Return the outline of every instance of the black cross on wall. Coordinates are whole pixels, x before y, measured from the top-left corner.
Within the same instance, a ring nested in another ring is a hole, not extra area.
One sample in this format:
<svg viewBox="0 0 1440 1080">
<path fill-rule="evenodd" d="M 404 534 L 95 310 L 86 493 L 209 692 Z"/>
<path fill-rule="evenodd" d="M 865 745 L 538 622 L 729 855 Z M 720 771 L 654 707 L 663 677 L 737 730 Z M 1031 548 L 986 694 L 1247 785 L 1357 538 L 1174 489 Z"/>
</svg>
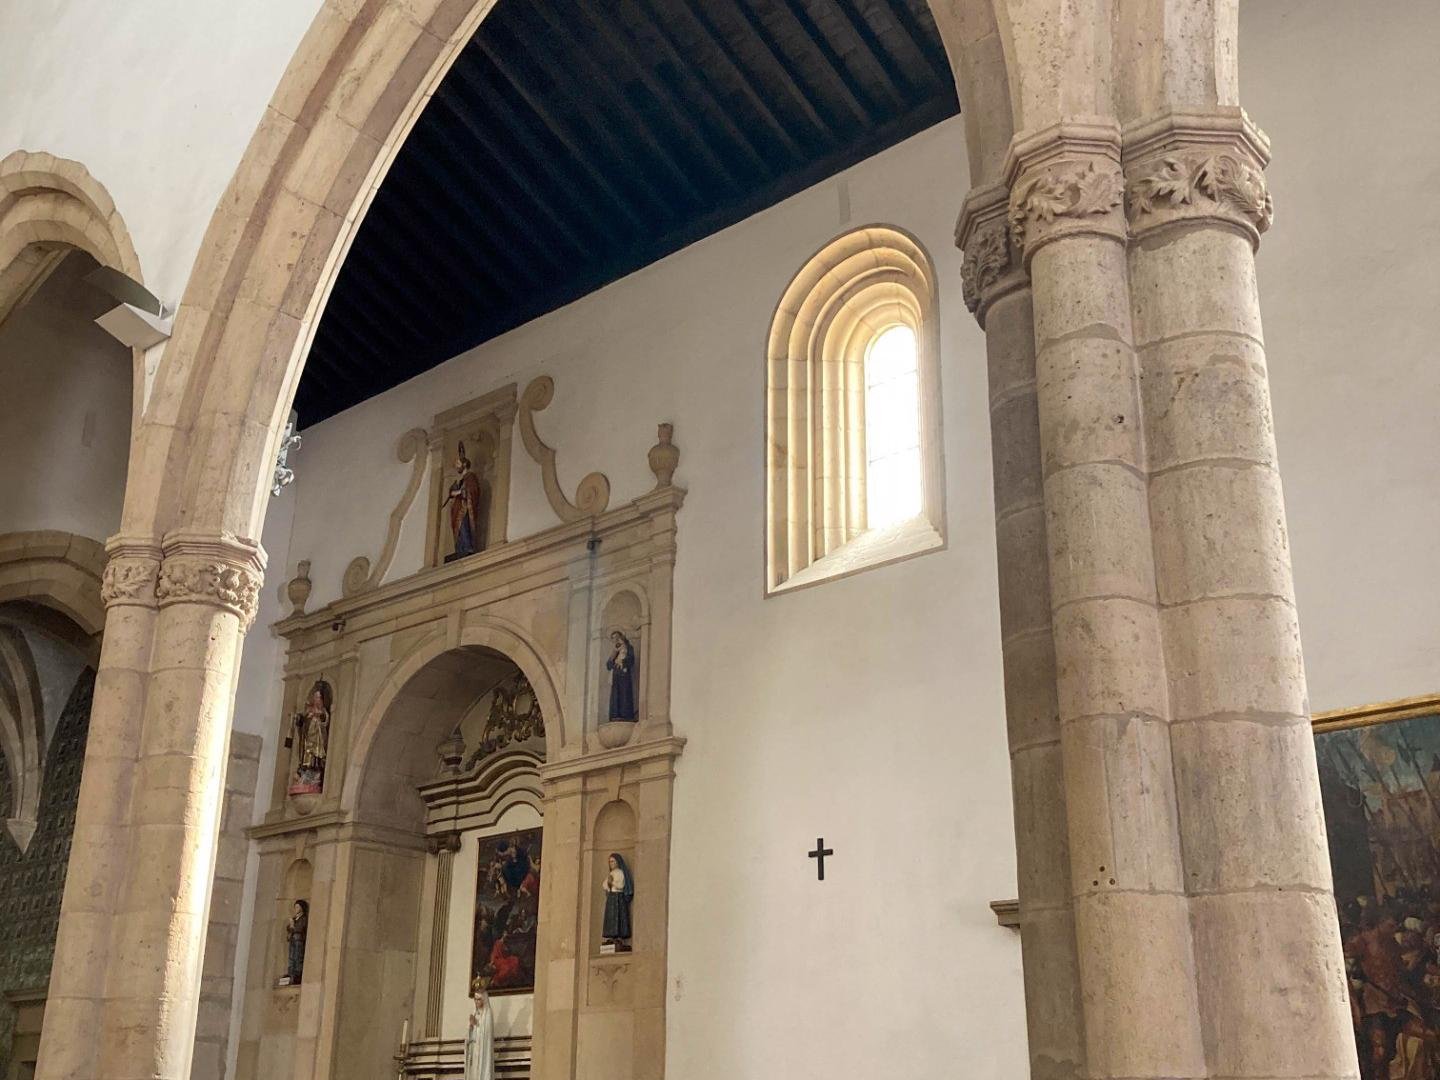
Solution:
<svg viewBox="0 0 1440 1080">
<path fill-rule="evenodd" d="M 808 857 L 817 860 L 817 881 L 825 881 L 825 858 L 834 854 L 833 850 L 824 846 L 823 838 L 817 838 L 816 849 L 808 853 Z"/>
</svg>

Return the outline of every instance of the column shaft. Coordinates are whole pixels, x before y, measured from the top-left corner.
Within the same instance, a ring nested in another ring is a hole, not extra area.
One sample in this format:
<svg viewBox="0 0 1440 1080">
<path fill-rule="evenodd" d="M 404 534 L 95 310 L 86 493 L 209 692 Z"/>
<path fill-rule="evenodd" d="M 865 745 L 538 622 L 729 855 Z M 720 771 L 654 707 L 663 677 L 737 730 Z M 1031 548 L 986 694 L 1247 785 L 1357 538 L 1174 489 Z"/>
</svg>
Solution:
<svg viewBox="0 0 1440 1080">
<path fill-rule="evenodd" d="M 1232 131 L 1220 133 L 1209 116 L 1202 147 L 1175 134 L 1196 118 L 1169 116 L 1131 141 L 1131 215 L 1136 235 L 1129 257 L 1137 347 L 1141 364 L 1150 465 L 1149 494 L 1172 714 L 1172 747 L 1187 888 L 1191 898 L 1199 998 L 1212 1076 L 1351 1078 L 1356 1066 L 1303 667 L 1256 289 L 1253 247 L 1270 218 L 1260 171 L 1266 155 L 1262 137 L 1234 110 Z M 1197 179 L 1188 201 L 1171 200 L 1174 180 Z M 1152 200 L 1147 182 L 1164 174 L 1166 196 Z M 1275 1037 L 1285 1030 L 1308 1032 L 1302 1040 Z"/>
<path fill-rule="evenodd" d="M 1083 1074 L 1083 1026 L 1073 912 L 1070 901 L 1070 867 L 1050 597 L 1036 386 L 1032 298 L 1028 279 L 1013 260 L 1004 219 L 1006 190 L 1001 186 L 972 192 L 961 217 L 960 242 L 965 251 L 966 300 L 985 328 L 988 377 L 1004 683 L 1012 781 L 1028 1043 L 1031 1080 L 1070 1080 Z"/>
<path fill-rule="evenodd" d="M 91 1080 L 99 1075 L 99 1042 L 82 1034 L 100 1030 L 107 969 L 111 959 L 112 924 L 126 873 L 131 798 L 156 613 L 154 587 L 160 564 L 159 546 L 113 543 L 102 592 L 107 605 L 106 625 L 93 698 L 83 771 L 36 1074 L 37 1080 Z"/>
<path fill-rule="evenodd" d="M 1116 133 L 1102 131 L 1076 150 L 1047 132 L 1030 145 L 1040 155 L 1027 161 L 1022 147 L 1011 173 L 1025 171 L 1012 193 L 1011 221 L 1023 242 L 1034 289 L 1037 395 L 1051 608 L 1074 915 L 1086 1045 L 1086 1071 L 1090 1077 L 1171 1078 L 1205 1076 L 1187 898 L 1184 887 L 1170 754 L 1169 708 L 1152 551 L 1138 382 L 1133 351 Z"/>
</svg>

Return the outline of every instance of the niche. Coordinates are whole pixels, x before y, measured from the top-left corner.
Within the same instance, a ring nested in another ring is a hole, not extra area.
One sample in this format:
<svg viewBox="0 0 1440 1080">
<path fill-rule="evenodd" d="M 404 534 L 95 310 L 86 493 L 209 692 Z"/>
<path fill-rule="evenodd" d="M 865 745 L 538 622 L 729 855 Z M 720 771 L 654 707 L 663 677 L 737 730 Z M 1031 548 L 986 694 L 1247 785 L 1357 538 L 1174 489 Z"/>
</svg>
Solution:
<svg viewBox="0 0 1440 1080">
<path fill-rule="evenodd" d="M 636 929 L 634 925 L 635 895 L 645 885 L 635 866 L 636 836 L 636 814 L 628 803 L 618 800 L 606 804 L 597 816 L 592 841 L 592 887 L 591 953 L 598 956 L 632 952 Z"/>
<path fill-rule="evenodd" d="M 276 898 L 276 947 L 273 951 L 276 958 L 276 975 L 273 982 L 276 987 L 299 986 L 303 980 L 306 947 L 308 943 L 313 875 L 313 868 L 308 860 L 301 858 L 292 862 L 286 871 L 282 894 Z"/>
<path fill-rule="evenodd" d="M 601 725 L 617 721 L 637 722 L 645 716 L 646 695 L 642 670 L 647 622 L 642 598 L 634 591 L 628 588 L 614 594 L 605 604 L 601 616 L 598 647 L 602 677 L 599 682 L 596 723 Z"/>
</svg>

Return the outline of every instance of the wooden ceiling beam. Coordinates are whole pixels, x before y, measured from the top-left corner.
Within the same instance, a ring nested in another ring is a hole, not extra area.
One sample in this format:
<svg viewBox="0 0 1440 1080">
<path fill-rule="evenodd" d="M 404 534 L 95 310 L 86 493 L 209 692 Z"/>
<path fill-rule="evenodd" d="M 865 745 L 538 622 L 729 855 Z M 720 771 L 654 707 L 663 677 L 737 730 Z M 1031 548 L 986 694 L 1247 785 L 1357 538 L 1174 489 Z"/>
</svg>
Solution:
<svg viewBox="0 0 1440 1080">
<path fill-rule="evenodd" d="M 907 89 L 902 90 L 891 72 L 887 59 L 887 50 L 863 14 L 856 11 L 851 0 L 833 0 L 835 8 L 842 21 L 856 39 L 860 47 L 857 51 L 866 59 L 868 65 L 875 73 L 896 108 L 902 110 L 909 106 L 914 84 L 905 78 Z"/>
<path fill-rule="evenodd" d="M 730 110 L 720 98 L 702 66 L 693 58 L 684 57 L 667 27 L 664 19 L 656 15 L 647 0 L 621 0 L 629 10 L 652 30 L 673 65 L 694 88 L 710 110 L 719 118 L 731 141 L 744 152 L 762 180 L 768 180 L 774 173 L 773 165 L 759 151 L 751 138 L 730 114 Z M 782 128 L 778 128 L 783 138 L 787 135 Z"/>
<path fill-rule="evenodd" d="M 509 179 L 517 194 L 528 202 L 548 222 L 553 230 L 583 259 L 593 255 L 589 243 L 580 237 L 565 218 L 539 190 L 534 177 L 527 176 L 503 148 L 497 148 L 484 127 L 443 93 L 437 93 L 432 99 L 431 108 L 438 106 L 449 112 Z"/>
<path fill-rule="evenodd" d="M 430 295 L 422 302 L 420 296 L 413 292 L 407 272 L 396 273 L 379 264 L 376 258 L 394 259 L 388 250 L 375 252 L 383 246 L 380 236 L 374 236 L 365 246 L 353 245 L 342 269 L 345 295 L 354 290 L 370 301 L 375 309 L 383 310 L 398 323 L 410 340 L 424 340 L 433 321 L 424 325 L 410 312 L 441 307 L 448 313 L 459 314 L 441 297 Z M 394 303 L 397 292 L 404 303 Z M 432 321 L 436 312 L 431 310 Z"/>
<path fill-rule="evenodd" d="M 567 152 L 570 158 L 636 229 L 645 229 L 645 220 L 627 197 L 619 191 L 592 161 L 589 153 L 581 147 L 570 125 L 559 118 L 537 98 L 514 65 L 482 34 L 477 34 L 471 43 L 483 53 L 498 73 Z M 639 184 L 665 214 L 670 210 L 654 191 L 644 183 Z"/>
<path fill-rule="evenodd" d="M 896 26 L 907 45 L 928 71 L 932 84 L 941 89 L 948 88 L 953 89 L 953 74 L 943 48 L 935 34 L 926 34 L 920 26 L 906 0 L 892 0 L 886 7 L 894 18 Z"/>
<path fill-rule="evenodd" d="M 595 58 L 592 44 L 577 41 L 569 29 L 566 19 L 554 15 L 543 2 L 533 0 L 528 9 L 537 13 L 550 29 L 551 36 L 566 41 L 571 57 L 577 56 L 588 73 L 589 90 L 608 90 L 607 96 L 626 117 L 634 132 L 666 170 L 688 194 L 693 203 L 703 207 L 714 201 L 696 186 L 688 169 L 682 167 L 657 136 L 649 122 L 634 108 L 614 81 L 613 74 L 600 67 Z M 612 122 L 603 116 L 597 116 L 595 122 L 601 126 Z"/>
<path fill-rule="evenodd" d="M 532 287 L 542 279 L 535 266 L 519 258 L 512 236 L 535 237 L 529 222 L 518 214 L 510 200 L 493 198 L 486 205 L 514 230 L 509 243 L 498 242 L 498 222 L 477 214 L 471 200 L 458 197 L 453 178 L 462 178 L 471 191 L 489 193 L 489 178 L 479 173 L 443 132 L 427 127 L 424 133 L 429 139 L 429 146 L 422 144 L 417 150 L 422 158 L 431 157 L 425 168 L 432 177 L 452 179 L 450 183 L 436 183 L 431 188 L 453 219 L 448 221 L 429 203 L 414 203 L 408 209 L 425 217 L 433 227 L 455 233 L 457 221 L 468 222 L 472 227 L 471 235 L 483 241 L 490 254 L 477 246 L 463 246 L 462 251 L 495 289 L 504 292 L 511 277 L 518 277 Z M 536 245 L 554 268 L 563 271 L 566 263 L 559 260 L 552 248 Z M 496 260 L 505 263 L 509 270 L 503 272 L 497 269 Z M 436 155 L 449 167 L 442 167 L 432 161 Z M 422 133 L 412 132 L 412 139 Z"/>
<path fill-rule="evenodd" d="M 776 10 L 784 13 L 812 52 L 818 56 L 833 85 L 864 127 L 868 129 L 876 124 L 876 117 L 871 107 L 862 100 L 862 93 L 840 57 L 836 54 L 823 33 L 806 11 L 792 0 L 776 0 Z M 751 0 L 737 0 L 737 3 L 747 3 Z"/>
<path fill-rule="evenodd" d="M 700 124 L 694 122 L 687 102 L 680 98 L 673 89 L 655 75 L 653 67 L 630 46 L 627 33 L 616 33 L 609 13 L 597 16 L 586 3 L 573 5 L 577 16 L 587 21 L 601 39 L 605 41 L 611 50 L 623 58 L 626 70 L 633 73 L 656 99 L 666 104 L 674 130 L 699 156 L 711 172 L 721 178 L 733 193 L 743 192 L 746 184 L 723 155 L 710 145 Z"/>
<path fill-rule="evenodd" d="M 680 5 L 699 29 L 703 39 L 714 48 L 752 106 L 771 132 L 786 149 L 795 162 L 804 162 L 808 156 L 782 121 L 778 118 L 729 44 L 710 22 L 685 0 L 680 0 Z M 651 0 L 638 0 L 644 5 L 657 27 L 662 25 L 662 19 L 653 12 Z"/>
<path fill-rule="evenodd" d="M 745 0 L 736 0 L 735 9 L 740 16 L 750 39 L 768 56 L 772 72 L 786 88 L 795 102 L 826 143 L 834 145 L 837 139 L 833 122 L 821 116 L 817 105 L 802 85 L 803 77 L 790 58 L 776 48 L 764 26 Z M 706 18 L 690 0 L 678 0 L 687 12 L 698 21 Z"/>
</svg>

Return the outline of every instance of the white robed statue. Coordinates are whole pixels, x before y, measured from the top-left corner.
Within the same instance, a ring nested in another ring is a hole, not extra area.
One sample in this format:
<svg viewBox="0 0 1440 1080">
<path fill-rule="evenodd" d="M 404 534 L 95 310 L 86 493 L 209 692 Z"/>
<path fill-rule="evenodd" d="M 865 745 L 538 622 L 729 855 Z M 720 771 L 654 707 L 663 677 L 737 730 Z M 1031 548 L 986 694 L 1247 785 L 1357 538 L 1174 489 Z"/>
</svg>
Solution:
<svg viewBox="0 0 1440 1080">
<path fill-rule="evenodd" d="M 472 984 L 473 1008 L 465 1040 L 464 1080 L 495 1080 L 494 1050 L 494 1017 L 484 983 L 478 977 Z"/>
</svg>

